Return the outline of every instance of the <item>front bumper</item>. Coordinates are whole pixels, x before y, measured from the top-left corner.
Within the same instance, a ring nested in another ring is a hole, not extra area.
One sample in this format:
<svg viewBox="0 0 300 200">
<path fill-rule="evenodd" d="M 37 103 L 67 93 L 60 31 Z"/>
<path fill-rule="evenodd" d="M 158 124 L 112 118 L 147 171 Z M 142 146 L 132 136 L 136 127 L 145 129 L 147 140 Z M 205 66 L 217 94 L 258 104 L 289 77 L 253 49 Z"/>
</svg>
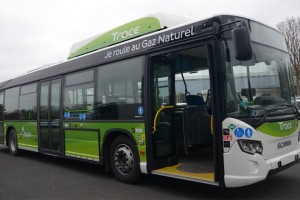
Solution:
<svg viewBox="0 0 300 200">
<path fill-rule="evenodd" d="M 267 160 L 264 159 L 262 155 L 258 154 L 251 155 L 246 153 L 243 153 L 240 148 L 236 141 L 228 153 L 224 153 L 224 179 L 226 187 L 237 187 L 249 185 L 263 180 L 269 175 L 273 174 L 282 170 L 290 166 L 296 162 L 300 156 L 300 150 L 299 145 L 295 150 L 280 156 L 275 157 Z"/>
</svg>

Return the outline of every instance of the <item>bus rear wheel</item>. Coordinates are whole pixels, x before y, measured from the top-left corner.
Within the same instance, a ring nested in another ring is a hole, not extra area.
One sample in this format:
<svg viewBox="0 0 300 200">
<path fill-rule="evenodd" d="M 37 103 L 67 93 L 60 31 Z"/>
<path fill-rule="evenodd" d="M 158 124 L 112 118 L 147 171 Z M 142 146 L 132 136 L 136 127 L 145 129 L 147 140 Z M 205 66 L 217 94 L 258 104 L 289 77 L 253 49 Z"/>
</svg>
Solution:
<svg viewBox="0 0 300 200">
<path fill-rule="evenodd" d="M 110 152 L 110 166 L 113 173 L 117 179 L 123 182 L 128 183 L 133 183 L 137 182 L 140 176 L 140 169 L 139 165 L 138 152 L 136 147 L 133 141 L 127 137 L 125 136 L 118 136 L 118 137 L 114 139 L 111 145 Z"/>
<path fill-rule="evenodd" d="M 10 153 L 15 156 L 19 155 L 19 151 L 17 139 L 17 135 L 15 131 L 15 130 L 12 129 L 9 133 L 8 145 Z"/>
</svg>

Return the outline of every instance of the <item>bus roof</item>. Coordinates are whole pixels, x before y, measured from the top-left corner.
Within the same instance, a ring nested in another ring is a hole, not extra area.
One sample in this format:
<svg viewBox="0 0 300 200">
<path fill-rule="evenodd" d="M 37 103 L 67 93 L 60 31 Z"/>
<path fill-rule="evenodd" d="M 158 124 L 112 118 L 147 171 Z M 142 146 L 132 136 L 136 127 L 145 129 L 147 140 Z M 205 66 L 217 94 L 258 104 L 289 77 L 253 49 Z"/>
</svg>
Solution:
<svg viewBox="0 0 300 200">
<path fill-rule="evenodd" d="M 92 37 L 76 43 L 72 45 L 68 58 L 69 59 L 103 48 L 134 38 L 144 35 L 167 28 L 173 27 L 177 25 L 192 21 L 192 19 L 180 16 L 158 12 L 136 20 L 127 23 L 117 27 L 104 33 L 102 33 Z"/>
<path fill-rule="evenodd" d="M 20 85 L 29 83 L 69 73 L 107 63 L 126 57 L 130 57 L 136 55 L 139 53 L 151 50 L 156 45 L 148 46 L 139 51 L 129 52 L 131 53 L 112 57 L 108 59 L 104 59 L 104 57 L 109 51 L 112 52 L 128 45 L 132 45 L 137 43 L 141 43 L 141 41 L 146 40 L 150 41 L 151 39 L 171 33 L 176 30 L 180 30 L 181 31 L 195 24 L 200 25 L 200 32 L 212 35 L 214 30 L 210 29 L 207 32 L 203 31 L 212 26 L 212 22 L 217 19 L 221 20 L 225 16 L 239 17 L 240 16 L 228 15 L 215 15 L 205 19 L 198 20 L 182 17 L 179 19 L 173 15 L 167 15 L 160 13 L 155 15 L 151 15 L 140 19 L 151 18 L 156 18 L 151 20 L 159 20 L 160 27 L 155 31 L 145 32 L 141 35 L 135 35 L 129 38 L 122 38 L 124 40 L 109 44 L 108 46 L 103 46 L 99 49 L 89 49 L 85 52 L 81 52 L 81 54 L 72 54 L 69 60 L 49 67 L 38 70 L 33 70 L 32 72 L 0 83 L 0 90 L 6 89 Z M 70 52 L 76 52 L 90 43 L 94 39 L 100 38 L 108 33 L 114 33 L 113 30 L 118 31 L 117 28 L 81 42 L 74 44 Z M 135 25 L 130 22 L 119 27 L 126 28 L 128 24 Z M 132 22 L 139 21 L 136 20 Z"/>
</svg>

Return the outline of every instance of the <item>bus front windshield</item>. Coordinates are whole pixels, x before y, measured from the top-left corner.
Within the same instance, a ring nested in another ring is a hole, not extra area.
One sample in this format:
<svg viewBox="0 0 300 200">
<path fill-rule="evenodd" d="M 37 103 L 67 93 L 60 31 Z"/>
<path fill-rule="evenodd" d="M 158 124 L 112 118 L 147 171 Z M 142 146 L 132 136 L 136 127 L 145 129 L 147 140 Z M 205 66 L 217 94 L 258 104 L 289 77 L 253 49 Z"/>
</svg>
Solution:
<svg viewBox="0 0 300 200">
<path fill-rule="evenodd" d="M 252 43 L 253 51 L 253 56 L 251 60 L 247 61 L 239 61 L 234 58 L 231 41 L 225 41 L 224 43 L 226 51 L 226 96 L 228 117 L 241 118 L 260 118 L 267 113 L 271 115 L 283 115 L 295 113 L 295 110 L 292 106 L 295 101 L 294 92 L 289 65 L 289 57 L 286 52 L 257 43 Z"/>
</svg>

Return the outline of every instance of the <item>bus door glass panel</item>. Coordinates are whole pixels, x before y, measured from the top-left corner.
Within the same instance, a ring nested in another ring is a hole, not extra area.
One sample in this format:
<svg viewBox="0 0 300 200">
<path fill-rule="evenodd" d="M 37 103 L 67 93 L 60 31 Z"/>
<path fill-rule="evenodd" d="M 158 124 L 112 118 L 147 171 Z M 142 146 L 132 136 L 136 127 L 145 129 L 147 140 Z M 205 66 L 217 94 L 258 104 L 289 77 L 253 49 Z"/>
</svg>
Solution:
<svg viewBox="0 0 300 200">
<path fill-rule="evenodd" d="M 49 116 L 49 88 L 50 82 L 43 82 L 42 84 L 41 82 L 40 97 L 40 145 L 42 149 L 48 149 L 50 148 L 49 141 L 49 126 L 48 122 Z"/>
<path fill-rule="evenodd" d="M 173 126 L 172 125 L 172 109 L 162 109 L 166 106 L 171 105 L 172 100 L 171 95 L 172 85 L 171 81 L 172 79 L 171 64 L 154 59 L 153 58 L 154 63 L 153 64 L 153 102 L 153 127 L 156 123 L 155 129 L 153 133 L 154 157 L 162 157 L 169 156 L 174 154 L 174 142 L 173 144 L 174 139 L 172 133 Z"/>
<path fill-rule="evenodd" d="M 188 92 L 185 96 L 185 101 L 183 104 L 182 99 L 177 98 L 177 111 L 182 108 L 182 127 L 179 127 L 182 129 L 185 152 L 188 153 L 195 151 L 203 146 L 208 146 L 206 145 L 212 144 L 212 138 L 213 136 L 210 129 L 211 112 L 210 95 L 210 84 L 209 73 L 208 69 L 199 69 L 196 71 L 190 72 L 186 72 L 181 75 L 177 74 L 176 77 L 177 82 L 176 87 L 176 97 L 182 97 L 184 93 L 183 88 L 179 86 L 183 85 L 183 81 L 182 76 L 184 77 L 187 87 Z M 183 107 L 179 105 L 182 105 L 185 104 L 187 105 Z M 177 134 L 179 138 L 181 134 Z"/>
<path fill-rule="evenodd" d="M 3 105 L 4 101 L 4 94 L 2 91 L 0 94 L 0 144 L 4 144 L 4 134 L 3 119 L 3 113 L 4 109 Z"/>
<path fill-rule="evenodd" d="M 210 77 L 208 67 L 208 59 L 205 46 L 192 48 L 176 52 L 170 58 L 174 57 L 176 65 L 175 74 L 176 108 L 175 113 L 176 127 L 176 134 L 177 144 L 183 141 L 185 153 L 189 153 L 193 151 L 196 151 L 203 146 L 211 145 L 213 136 L 210 129 L 211 110 L 210 83 Z"/>
<path fill-rule="evenodd" d="M 40 140 L 41 148 L 56 151 L 61 151 L 61 135 L 60 126 L 61 122 L 60 117 L 60 98 L 61 82 L 60 78 L 55 80 L 49 81 L 41 83 L 40 102 Z"/>
<path fill-rule="evenodd" d="M 60 96 L 61 84 L 60 80 L 52 80 L 51 85 L 51 92 L 50 111 L 51 139 L 52 147 L 51 149 L 56 151 L 60 151 L 61 145 L 60 123 Z"/>
</svg>

